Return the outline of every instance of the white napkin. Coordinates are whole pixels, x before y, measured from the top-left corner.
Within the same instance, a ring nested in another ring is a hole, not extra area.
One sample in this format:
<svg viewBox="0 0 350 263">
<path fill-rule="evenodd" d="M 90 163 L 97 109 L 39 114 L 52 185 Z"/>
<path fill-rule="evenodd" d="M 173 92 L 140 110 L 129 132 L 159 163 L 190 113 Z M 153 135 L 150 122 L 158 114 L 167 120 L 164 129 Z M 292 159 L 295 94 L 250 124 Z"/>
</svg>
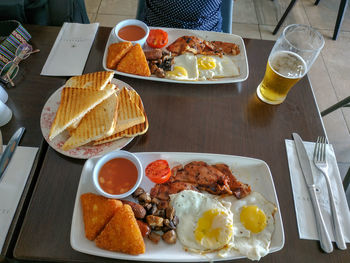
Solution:
<svg viewBox="0 0 350 263">
<path fill-rule="evenodd" d="M 287 154 L 294 200 L 299 236 L 302 239 L 319 240 L 313 208 L 303 174 L 299 162 L 294 142 L 293 140 L 285 140 Z M 350 212 L 340 176 L 334 152 L 332 145 L 328 145 L 327 150 L 327 158 L 329 175 L 340 222 L 343 231 L 345 242 L 350 243 Z M 331 211 L 326 181 L 323 174 L 315 167 L 312 161 L 315 143 L 311 142 L 303 142 L 310 160 L 312 170 L 317 191 L 317 197 L 319 201 L 323 217 L 328 231 L 332 240 L 335 241 L 334 238 L 333 220 L 331 215 Z"/>
<path fill-rule="evenodd" d="M 30 173 L 38 148 L 18 146 L 9 164 L 4 173 L 0 182 L 0 251 L 1 251 L 5 241 L 6 236 L 14 215 L 25 185 L 28 177 Z M 5 146 L 2 148 L 5 149 Z"/>
<path fill-rule="evenodd" d="M 82 73 L 98 28 L 99 23 L 88 24 L 70 23 L 64 23 L 58 35 L 51 51 L 42 70 L 41 75 L 56 76 L 68 76 L 81 75 Z"/>
</svg>

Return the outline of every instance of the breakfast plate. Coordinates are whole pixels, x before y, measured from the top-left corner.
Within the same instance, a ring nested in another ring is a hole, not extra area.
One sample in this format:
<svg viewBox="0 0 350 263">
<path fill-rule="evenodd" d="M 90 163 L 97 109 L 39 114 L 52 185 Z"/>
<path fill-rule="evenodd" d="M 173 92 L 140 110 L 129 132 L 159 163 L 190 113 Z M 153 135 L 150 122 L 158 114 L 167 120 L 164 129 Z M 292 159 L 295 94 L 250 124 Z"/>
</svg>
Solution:
<svg viewBox="0 0 350 263">
<path fill-rule="evenodd" d="M 48 139 L 52 122 L 53 122 L 57 111 L 60 104 L 61 92 L 64 87 L 59 87 L 50 97 L 45 104 L 41 114 L 40 123 L 41 129 L 43 136 L 49 145 L 54 149 L 60 153 L 67 156 L 80 159 L 88 159 L 95 156 L 102 155 L 108 152 L 115 150 L 121 149 L 127 145 L 132 141 L 134 137 L 126 137 L 110 142 L 95 146 L 91 145 L 85 145 L 66 151 L 62 149 L 64 142 L 68 139 L 69 135 L 67 131 L 64 131 L 58 135 L 52 140 Z M 116 79 L 112 79 L 111 83 L 115 84 L 120 87 L 125 87 L 129 89 L 133 89 L 130 85 L 122 81 Z"/>
<path fill-rule="evenodd" d="M 75 201 L 72 219 L 70 240 L 72 248 L 77 251 L 84 253 L 103 257 L 127 260 L 146 261 L 166 261 L 170 262 L 207 261 L 213 260 L 215 261 L 236 259 L 245 257 L 237 251 L 232 250 L 224 257 L 220 257 L 215 253 L 211 253 L 203 255 L 186 252 L 178 239 L 175 245 L 169 245 L 162 241 L 157 244 L 153 244 L 150 240 L 145 239 L 146 253 L 136 256 L 105 250 L 98 248 L 93 241 L 88 240 L 85 236 L 84 225 L 80 200 L 80 196 L 85 193 L 89 192 L 97 194 L 92 181 L 92 171 L 99 157 L 95 157 L 86 161 L 82 171 Z M 164 159 L 169 162 L 170 168 L 180 164 L 185 164 L 192 161 L 203 161 L 209 164 L 224 163 L 230 167 L 233 173 L 241 182 L 248 183 L 254 191 L 260 192 L 265 198 L 276 205 L 277 211 L 274 216 L 275 220 L 275 229 L 273 233 L 270 245 L 269 253 L 277 252 L 284 247 L 284 232 L 278 199 L 276 193 L 272 176 L 269 167 L 264 161 L 256 159 L 238 156 L 200 153 L 179 153 L 165 152 L 151 153 L 145 152 L 136 154 L 140 159 L 143 169 L 152 161 L 160 159 Z M 140 185 L 148 193 L 154 184 L 145 176 Z"/>
<path fill-rule="evenodd" d="M 174 42 L 178 38 L 184 36 L 194 36 L 210 41 L 220 41 L 234 43 L 238 45 L 241 52 L 237 56 L 233 56 L 232 59 L 238 67 L 240 71 L 240 75 L 236 77 L 232 77 L 220 78 L 211 80 L 189 81 L 174 80 L 165 78 L 160 78 L 153 75 L 149 77 L 141 76 L 122 72 L 115 70 L 113 70 L 116 74 L 130 77 L 134 78 L 157 81 L 164 82 L 187 84 L 215 84 L 232 83 L 244 81 L 248 78 L 249 71 L 248 67 L 248 63 L 244 41 L 241 37 L 237 35 L 218 32 L 181 29 L 165 28 L 160 28 L 168 33 L 168 42 L 167 46 Z M 108 48 L 110 44 L 118 42 L 113 28 L 110 33 L 105 49 L 103 59 L 103 66 L 105 70 L 112 70 L 108 68 L 107 68 L 106 64 L 108 52 Z M 149 49 L 145 43 L 145 50 Z M 153 27 L 149 28 L 152 29 Z"/>
</svg>

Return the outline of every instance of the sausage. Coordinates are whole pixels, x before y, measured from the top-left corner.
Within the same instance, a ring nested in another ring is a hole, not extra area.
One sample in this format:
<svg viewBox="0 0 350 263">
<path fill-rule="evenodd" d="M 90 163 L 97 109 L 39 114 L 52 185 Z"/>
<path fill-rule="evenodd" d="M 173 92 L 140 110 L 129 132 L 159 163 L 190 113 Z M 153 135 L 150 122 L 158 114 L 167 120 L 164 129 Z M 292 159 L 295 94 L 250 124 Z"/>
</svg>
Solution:
<svg viewBox="0 0 350 263">
<path fill-rule="evenodd" d="M 144 222 L 140 220 L 136 220 L 137 222 L 142 235 L 144 237 L 148 236 L 148 235 L 150 232 L 150 227 Z"/>
<path fill-rule="evenodd" d="M 145 217 L 146 215 L 146 211 L 144 207 L 139 204 L 138 204 L 134 202 L 125 200 L 121 200 L 123 204 L 127 204 L 130 205 L 133 211 L 136 218 L 141 219 Z"/>
<path fill-rule="evenodd" d="M 169 244 L 173 244 L 176 243 L 176 232 L 173 230 L 169 230 L 171 231 L 168 231 L 162 235 L 163 240 L 167 243 Z"/>
<path fill-rule="evenodd" d="M 162 57 L 162 50 L 160 49 L 151 49 L 153 50 L 145 51 L 144 52 L 147 60 L 152 60 L 161 59 Z"/>
</svg>

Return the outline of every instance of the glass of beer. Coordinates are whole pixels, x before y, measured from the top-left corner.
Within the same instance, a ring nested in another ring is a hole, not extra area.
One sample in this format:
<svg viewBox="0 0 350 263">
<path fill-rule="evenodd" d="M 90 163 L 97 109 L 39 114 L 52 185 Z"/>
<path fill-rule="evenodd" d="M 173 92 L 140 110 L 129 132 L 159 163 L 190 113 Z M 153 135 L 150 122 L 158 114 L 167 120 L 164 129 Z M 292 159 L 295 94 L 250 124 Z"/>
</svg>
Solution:
<svg viewBox="0 0 350 263">
<path fill-rule="evenodd" d="M 293 24 L 288 26 L 287 26 L 277 40 L 269 56 L 264 78 L 257 89 L 257 96 L 263 101 L 269 104 L 281 104 L 286 98 L 289 91 L 308 71 L 316 59 L 324 45 L 324 40 L 321 34 L 311 27 L 306 25 Z"/>
</svg>

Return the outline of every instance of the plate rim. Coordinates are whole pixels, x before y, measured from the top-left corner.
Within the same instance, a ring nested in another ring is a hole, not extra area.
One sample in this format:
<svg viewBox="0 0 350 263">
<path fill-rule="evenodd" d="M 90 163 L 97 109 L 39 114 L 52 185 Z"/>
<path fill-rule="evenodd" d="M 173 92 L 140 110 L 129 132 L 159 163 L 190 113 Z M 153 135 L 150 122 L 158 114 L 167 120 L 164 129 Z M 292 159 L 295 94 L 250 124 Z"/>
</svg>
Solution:
<svg viewBox="0 0 350 263">
<path fill-rule="evenodd" d="M 109 43 L 112 41 L 113 36 L 114 26 L 110 33 L 105 47 L 103 56 L 102 63 L 103 68 L 107 71 L 113 71 L 115 74 L 128 77 L 152 81 L 163 82 L 167 83 L 190 84 L 201 84 L 199 85 L 208 84 L 220 84 L 235 83 L 242 82 L 248 79 L 249 73 L 248 57 L 247 56 L 245 44 L 243 38 L 239 35 L 220 32 L 212 31 L 208 31 L 185 29 L 177 28 L 155 27 L 148 27 L 151 29 L 162 29 L 168 32 L 173 30 L 184 31 L 184 34 L 191 32 L 198 34 L 197 32 L 200 32 L 200 34 L 206 33 L 211 34 L 213 33 L 218 34 L 229 35 L 238 38 L 240 41 L 241 49 L 241 53 L 244 54 L 244 60 L 246 67 L 247 75 L 241 78 L 220 78 L 217 80 L 190 81 L 182 81 L 163 78 L 153 77 L 151 76 L 149 77 L 126 73 L 111 69 L 107 68 L 106 63 L 107 56 Z"/>
<path fill-rule="evenodd" d="M 263 160 L 255 158 L 243 156 L 226 154 L 210 153 L 188 152 L 135 152 L 133 153 L 140 157 L 150 155 L 160 155 L 164 154 L 171 155 L 181 155 L 189 157 L 199 155 L 204 157 L 201 158 L 208 157 L 215 163 L 215 157 L 239 159 L 240 160 L 246 160 L 254 162 L 257 164 L 262 164 L 266 170 L 271 181 L 273 192 L 276 202 L 278 217 L 280 221 L 281 233 L 281 242 L 278 246 L 274 248 L 270 248 L 268 254 L 273 253 L 279 251 L 284 247 L 285 243 L 285 236 L 283 222 L 278 198 L 277 193 L 271 171 L 267 163 Z M 105 254 L 111 252 L 111 251 L 102 252 L 97 250 L 92 252 L 79 246 L 79 245 L 75 243 L 74 231 L 73 227 L 74 223 L 77 219 L 77 209 L 81 207 L 80 204 L 80 198 L 79 194 L 83 194 L 81 192 L 82 182 L 87 175 L 83 175 L 89 160 L 95 162 L 102 156 L 96 156 L 87 160 L 84 165 L 81 173 L 74 204 L 72 218 L 71 222 L 70 243 L 72 248 L 77 251 L 91 255 L 109 258 L 125 260 L 145 261 L 149 262 L 150 261 L 158 262 L 163 260 L 160 258 L 142 258 L 142 254 L 136 256 L 115 252 L 116 257 L 111 257 Z M 179 260 L 173 259 L 167 259 L 168 262 L 199 262 L 208 261 L 208 258 L 203 257 L 196 259 Z M 212 261 L 235 260 L 235 259 L 246 258 L 246 257 L 242 255 L 240 256 L 231 257 L 223 258 L 218 258 L 212 259 Z M 276 230 L 275 227 L 274 234 Z"/>
</svg>

